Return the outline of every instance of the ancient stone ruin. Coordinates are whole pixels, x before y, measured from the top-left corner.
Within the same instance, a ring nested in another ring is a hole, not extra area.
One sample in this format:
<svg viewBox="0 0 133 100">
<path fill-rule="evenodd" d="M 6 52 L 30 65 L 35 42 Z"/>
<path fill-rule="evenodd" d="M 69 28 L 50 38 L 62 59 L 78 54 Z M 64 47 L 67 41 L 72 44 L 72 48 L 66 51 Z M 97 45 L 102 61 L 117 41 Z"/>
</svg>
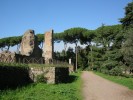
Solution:
<svg viewBox="0 0 133 100">
<path fill-rule="evenodd" d="M 38 67 L 34 68 L 30 68 L 29 72 L 30 74 L 29 75 L 31 79 L 35 82 L 37 82 L 37 76 L 39 75 L 43 75 L 45 77 L 46 81 L 48 84 L 52 84 L 66 82 L 69 76 L 69 71 L 67 67 L 61 67 L 63 68 L 59 67 L 45 67 L 43 68 Z"/>
<path fill-rule="evenodd" d="M 34 30 L 27 30 L 24 34 L 21 41 L 20 48 L 20 54 L 18 54 L 12 53 L 8 51 L 3 51 L 5 52 L 0 53 L 0 62 L 7 62 L 5 63 L 12 62 L 27 63 L 34 63 L 34 61 L 32 60 L 34 60 L 39 63 L 41 62 L 44 63 L 44 61 L 42 61 L 42 57 L 44 57 L 43 60 L 45 60 L 45 63 L 48 64 L 52 63 L 53 59 L 53 30 L 50 31 L 45 33 L 44 37 L 45 39 L 44 44 L 43 53 L 42 55 L 42 51 L 38 46 L 38 41 L 37 37 L 34 32 Z"/>
<path fill-rule="evenodd" d="M 49 64 L 52 63 L 53 57 L 53 30 L 50 31 L 45 33 L 45 38 L 44 36 L 45 40 L 44 45 L 45 43 L 43 50 L 43 56 L 45 59 L 45 63 Z"/>
<path fill-rule="evenodd" d="M 13 63 L 14 63 L 16 59 L 15 54 L 16 53 L 12 53 L 9 51 L 2 51 L 4 52 L 0 53 L 0 62 Z"/>
<path fill-rule="evenodd" d="M 42 53 L 41 49 L 38 47 L 38 41 L 36 36 L 35 35 L 34 30 L 27 30 L 24 34 L 22 38 L 21 44 L 20 48 L 21 46 L 20 54 L 22 55 L 34 57 L 41 57 Z"/>
<path fill-rule="evenodd" d="M 0 62 L 11 63 L 17 62 L 20 63 L 26 63 L 24 62 L 25 60 L 30 63 L 33 62 L 31 63 L 35 62 L 33 60 L 35 59 L 39 64 L 40 61 L 38 60 L 38 62 L 37 60 L 38 58 L 39 59 L 42 57 L 42 50 L 38 47 L 38 43 L 37 36 L 35 36 L 34 30 L 27 30 L 24 34 L 22 38 L 22 40 L 20 46 L 20 54 L 12 53 L 9 51 L 4 51 L 1 53 L 0 54 Z M 41 62 L 45 62 L 43 61 L 41 61 Z M 34 58 L 37 58 L 37 59 L 36 59 Z"/>
<path fill-rule="evenodd" d="M 36 63 L 33 61 L 35 61 L 40 64 L 44 64 L 44 59 L 45 60 L 45 64 L 49 64 L 53 63 L 53 48 L 54 50 L 53 41 L 53 30 L 50 31 L 45 33 L 44 37 L 45 35 L 44 47 L 42 51 L 38 46 L 38 43 L 37 36 L 35 36 L 34 30 L 27 30 L 24 34 L 22 38 L 22 40 L 20 46 L 20 54 L 12 53 L 8 51 L 7 51 L 0 53 L 0 62 L 11 63 L 15 62 L 16 63 Z M 30 79 L 35 82 L 37 81 L 37 77 L 38 75 L 42 75 L 46 78 L 46 82 L 48 83 L 52 83 L 52 84 L 66 81 L 66 78 L 67 80 L 69 74 L 69 70 L 68 67 L 51 67 L 47 66 L 47 67 L 29 67 L 29 69 L 25 71 Z M 19 73 L 16 74 L 20 74 L 20 76 L 23 74 Z M 24 74 L 24 78 L 26 77 Z M 15 71 L 17 72 L 19 70 Z M 43 55 L 42 53 L 43 50 Z M 13 74 L 12 71 L 11 73 Z M 22 80 L 23 82 L 23 77 Z M 41 63 L 42 61 L 43 63 Z M 14 78 L 13 76 L 12 78 Z M 20 78 L 21 80 L 21 77 Z M 12 83 L 12 80 L 11 81 Z"/>
</svg>

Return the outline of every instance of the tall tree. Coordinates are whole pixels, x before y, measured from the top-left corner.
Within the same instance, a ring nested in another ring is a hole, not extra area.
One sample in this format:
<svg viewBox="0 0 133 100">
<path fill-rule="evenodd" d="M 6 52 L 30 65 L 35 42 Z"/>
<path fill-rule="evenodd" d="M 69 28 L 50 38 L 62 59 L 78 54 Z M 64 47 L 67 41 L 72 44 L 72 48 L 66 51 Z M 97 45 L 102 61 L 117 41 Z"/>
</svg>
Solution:
<svg viewBox="0 0 133 100">
<path fill-rule="evenodd" d="M 128 68 L 133 69 L 132 65 L 133 67 L 133 2 L 130 3 L 129 2 L 125 8 L 125 14 L 124 19 L 123 17 L 120 21 L 122 24 L 125 30 L 124 29 L 125 37 L 125 42 L 123 42 L 123 46 L 121 50 L 123 55 L 123 59 L 124 57 L 123 61 L 125 66 L 125 70 Z"/>
<path fill-rule="evenodd" d="M 80 39 L 82 36 L 83 32 L 87 31 L 87 29 L 78 27 L 76 28 L 72 28 L 64 31 L 65 39 L 67 41 L 71 43 L 75 43 L 75 47 L 76 57 L 76 66 L 75 70 L 77 71 L 77 44 Z"/>
<path fill-rule="evenodd" d="M 124 18 L 121 18 L 120 21 L 125 28 L 127 28 L 132 27 L 133 29 L 133 2 L 129 3 L 128 4 L 125 8 L 125 14 Z"/>
<path fill-rule="evenodd" d="M 126 40 L 124 44 L 123 43 L 122 51 L 124 58 L 124 62 L 125 60 L 124 64 L 131 69 L 133 69 L 133 29 L 129 29 L 131 30 L 128 30 L 128 32 L 126 36 Z"/>
</svg>

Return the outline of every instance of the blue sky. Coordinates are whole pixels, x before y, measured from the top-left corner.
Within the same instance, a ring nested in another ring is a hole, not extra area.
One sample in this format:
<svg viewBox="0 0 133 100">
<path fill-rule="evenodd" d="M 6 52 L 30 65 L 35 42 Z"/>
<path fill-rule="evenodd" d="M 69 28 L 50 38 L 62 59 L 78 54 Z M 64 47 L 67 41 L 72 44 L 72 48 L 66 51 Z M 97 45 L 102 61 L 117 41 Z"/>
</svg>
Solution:
<svg viewBox="0 0 133 100">
<path fill-rule="evenodd" d="M 102 22 L 106 25 L 110 25 L 119 24 L 119 18 L 125 17 L 124 16 L 124 8 L 128 3 L 132 1 L 133 0 L 0 0 L 0 38 L 12 36 L 17 36 L 21 35 L 28 29 L 34 29 L 36 34 L 39 33 L 43 33 L 53 28 L 55 33 L 61 32 L 67 29 L 74 27 L 83 27 L 89 29 L 95 29 L 101 26 Z"/>
</svg>

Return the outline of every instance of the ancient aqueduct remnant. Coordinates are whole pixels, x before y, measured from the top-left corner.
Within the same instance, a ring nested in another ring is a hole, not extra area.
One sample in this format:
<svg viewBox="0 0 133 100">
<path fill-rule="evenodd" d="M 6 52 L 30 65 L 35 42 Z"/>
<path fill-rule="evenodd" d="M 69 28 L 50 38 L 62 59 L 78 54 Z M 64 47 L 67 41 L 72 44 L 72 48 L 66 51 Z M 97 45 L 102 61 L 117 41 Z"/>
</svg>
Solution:
<svg viewBox="0 0 133 100">
<path fill-rule="evenodd" d="M 53 30 L 51 30 L 45 33 L 44 36 L 45 41 L 44 42 L 44 46 L 42 51 L 38 46 L 38 41 L 37 37 L 34 32 L 34 30 L 27 30 L 24 34 L 21 41 L 20 48 L 20 54 L 12 53 L 8 51 L 4 51 L 1 53 L 0 54 L 0 62 L 7 62 L 5 63 L 11 62 L 9 63 L 14 62 L 19 62 L 16 60 L 20 59 L 21 63 L 25 57 L 32 58 L 40 58 L 44 57 L 45 63 L 48 64 L 52 63 L 53 59 L 53 49 L 54 51 L 53 47 L 54 49 L 53 42 Z M 13 58 L 9 59 L 11 55 L 11 57 Z M 18 57 L 19 55 L 19 59 Z"/>
<path fill-rule="evenodd" d="M 45 38 L 44 45 L 45 43 L 43 50 L 43 55 L 42 55 L 45 59 L 45 63 L 50 64 L 48 63 L 52 63 L 53 59 L 53 52 L 54 48 L 53 43 L 53 30 L 50 31 L 45 33 L 44 38 Z"/>
<path fill-rule="evenodd" d="M 33 57 L 41 57 L 42 53 L 41 54 L 41 50 L 38 46 L 38 41 L 37 37 L 34 32 L 34 30 L 27 30 L 24 34 L 22 38 L 20 49 L 20 54 L 23 55 Z"/>
<path fill-rule="evenodd" d="M 38 42 L 37 37 L 34 32 L 34 30 L 27 30 L 24 34 L 21 41 L 20 48 L 20 53 L 18 54 L 7 51 L 0 53 L 0 62 L 10 63 L 14 62 L 12 63 L 35 63 L 34 60 L 34 58 L 36 62 L 40 64 L 44 64 L 45 61 L 45 64 L 49 64 L 53 63 L 53 52 L 54 48 L 53 43 L 53 30 L 49 31 L 44 34 L 44 38 L 45 40 L 43 44 L 44 44 L 43 50 L 40 49 L 38 45 Z M 42 76 L 46 79 L 46 83 L 54 84 L 57 83 L 66 82 L 69 76 L 69 68 L 67 67 L 36 67 L 38 66 L 34 67 L 31 66 L 25 73 L 28 73 L 23 77 L 26 79 L 28 78 L 34 82 L 38 81 L 37 80 L 37 76 L 40 75 L 44 75 Z M 18 76 L 20 75 L 20 74 L 23 75 L 23 73 L 19 73 L 15 76 L 17 76 L 20 78 L 17 79 L 21 79 L 22 78 Z M 25 59 L 28 60 L 28 62 L 25 62 Z M 2 80 L 1 82 L 7 82 Z M 40 58 L 41 60 L 41 61 L 39 60 Z M 7 72 L 9 72 L 8 69 Z M 10 71 L 11 73 L 13 72 L 11 71 Z M 9 75 L 10 77 L 10 72 Z M 22 81 L 23 83 L 23 78 Z M 12 79 L 11 82 L 12 84 Z M 15 80 L 14 83 L 16 82 Z M 14 78 L 13 76 L 12 78 Z M 9 83 L 10 85 L 10 82 Z"/>
</svg>

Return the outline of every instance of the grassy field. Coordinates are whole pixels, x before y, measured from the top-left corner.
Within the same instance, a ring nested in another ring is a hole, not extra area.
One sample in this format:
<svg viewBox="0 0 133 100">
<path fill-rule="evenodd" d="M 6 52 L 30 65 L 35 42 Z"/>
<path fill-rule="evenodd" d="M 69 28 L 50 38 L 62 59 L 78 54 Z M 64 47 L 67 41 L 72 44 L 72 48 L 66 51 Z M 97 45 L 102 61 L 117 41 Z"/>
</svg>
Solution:
<svg viewBox="0 0 133 100">
<path fill-rule="evenodd" d="M 20 88 L 15 89 L 17 90 L 8 90 L 0 91 L 0 100 L 81 100 L 82 98 L 81 93 L 80 95 L 81 91 L 81 84 L 80 73 L 76 73 L 76 74 L 71 75 L 71 78 L 70 83 L 62 84 L 51 85 L 49 84 L 37 83 L 31 84 L 27 86 Z"/>
<path fill-rule="evenodd" d="M 105 74 L 97 72 L 94 73 L 104 78 L 112 81 L 116 83 L 120 84 L 129 88 L 129 89 L 133 89 L 133 78 L 127 78 L 119 76 L 112 76 Z"/>
</svg>

